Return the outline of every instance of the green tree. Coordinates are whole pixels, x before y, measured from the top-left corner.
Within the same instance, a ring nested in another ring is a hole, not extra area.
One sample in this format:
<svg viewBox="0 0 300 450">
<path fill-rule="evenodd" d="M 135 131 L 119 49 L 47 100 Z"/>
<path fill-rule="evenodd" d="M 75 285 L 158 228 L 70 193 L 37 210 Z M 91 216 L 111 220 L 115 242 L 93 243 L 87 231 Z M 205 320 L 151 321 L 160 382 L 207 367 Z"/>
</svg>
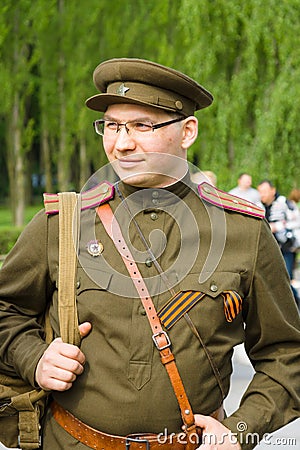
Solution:
<svg viewBox="0 0 300 450">
<path fill-rule="evenodd" d="M 244 2 L 237 0 L 114 0 L 89 0 L 88 5 L 76 0 L 19 0 L 16 5 L 12 0 L 4 0 L 0 6 L 0 79 L 4 94 L 0 107 L 0 161 L 5 162 L 9 176 L 9 191 L 16 221 L 22 222 L 22 212 L 32 172 L 45 175 L 46 191 L 80 189 L 93 171 L 106 163 L 101 141 L 93 132 L 92 121 L 99 116 L 85 107 L 84 100 L 96 92 L 91 75 L 97 64 L 106 59 L 116 57 L 136 57 L 150 59 L 188 73 L 212 92 L 216 100 L 211 107 L 198 113 L 200 137 L 189 152 L 189 159 L 204 170 L 210 169 L 217 173 L 219 186 L 226 190 L 233 186 L 240 171 L 251 172 L 255 184 L 265 176 L 272 179 L 286 195 L 291 187 L 298 184 L 300 172 L 299 129 L 300 52 L 298 42 L 300 27 L 300 0 L 251 0 Z M 0 185 L 4 195 L 5 189 Z"/>
<path fill-rule="evenodd" d="M 20 0 L 17 5 L 12 2 L 2 3 L 2 11 L 1 28 L 4 32 L 1 41 L 1 61 L 0 66 L 1 78 L 4 88 L 4 98 L 1 104 L 1 113 L 5 120 L 6 126 L 5 133 L 6 151 L 5 155 L 8 169 L 10 199 L 12 206 L 14 222 L 18 227 L 24 223 L 24 210 L 28 175 L 26 163 L 26 156 L 32 145 L 34 134 L 34 119 L 30 117 L 31 97 L 35 82 L 32 72 L 35 62 L 35 54 L 32 42 L 32 11 L 29 0 Z"/>
<path fill-rule="evenodd" d="M 234 0 L 201 1 L 183 0 L 180 15 L 185 32 L 186 58 L 187 71 L 204 82 L 213 91 L 215 98 L 214 106 L 201 115 L 205 126 L 201 129 L 203 146 L 194 149 L 202 168 L 211 168 L 219 174 L 220 184 L 227 188 L 234 184 L 238 173 L 244 170 L 251 171 L 256 181 L 267 176 L 279 184 L 285 191 L 298 182 L 300 173 L 299 156 L 299 125 L 296 119 L 300 107 L 294 99 L 300 93 L 299 64 L 299 48 L 297 44 L 300 20 L 300 5 L 298 1 L 252 0 L 248 2 L 241 2 Z M 185 20 L 189 13 L 193 20 Z"/>
</svg>

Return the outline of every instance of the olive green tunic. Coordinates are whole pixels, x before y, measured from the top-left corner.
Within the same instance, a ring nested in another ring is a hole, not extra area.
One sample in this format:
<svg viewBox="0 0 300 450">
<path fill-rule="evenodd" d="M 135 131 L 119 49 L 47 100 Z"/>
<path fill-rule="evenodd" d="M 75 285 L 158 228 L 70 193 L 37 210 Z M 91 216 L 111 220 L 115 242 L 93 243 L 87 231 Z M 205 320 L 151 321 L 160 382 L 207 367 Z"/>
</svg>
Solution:
<svg viewBox="0 0 300 450">
<path fill-rule="evenodd" d="M 231 358 L 234 346 L 243 342 L 256 373 L 243 398 L 239 409 L 223 422 L 236 434 L 238 421 L 247 422 L 248 432 L 263 434 L 275 430 L 299 416 L 299 318 L 280 251 L 265 220 L 216 206 L 200 199 L 198 194 L 181 182 L 168 189 L 137 189 L 121 184 L 120 189 L 136 222 L 132 221 L 118 194 L 110 202 L 150 291 L 157 310 L 163 307 L 172 296 L 173 291 L 200 291 L 205 295 L 189 310 L 189 315 L 199 332 L 219 371 L 223 389 L 227 396 L 232 370 Z M 71 390 L 52 394 L 60 404 L 90 426 L 105 432 L 118 435 L 145 432 L 179 432 L 182 425 L 178 405 L 167 374 L 153 343 L 147 317 L 120 256 L 96 214 L 94 208 L 82 210 L 77 279 L 77 295 L 79 322 L 91 321 L 93 331 L 82 341 L 81 348 L 86 356 L 85 372 L 78 377 Z M 47 346 L 37 319 L 51 301 L 50 313 L 55 335 L 59 336 L 57 311 L 58 241 L 58 214 L 47 215 L 42 210 L 26 228 L 8 257 L 0 273 L 0 368 L 9 373 L 16 372 L 33 385 L 36 365 Z M 209 414 L 222 404 L 222 391 L 204 349 L 182 316 L 168 332 L 181 376 L 195 413 Z M 48 414 L 44 431 L 44 449 L 61 448 L 86 448 L 64 432 Z M 226 291 L 236 291 L 243 300 L 243 311 L 231 322 L 226 321 L 222 294 Z M 148 241 L 172 288 L 168 289 L 146 251 L 138 231 L 138 226 Z M 103 243 L 103 252 L 98 256 L 91 256 L 87 245 L 95 239 Z M 253 447 L 243 443 L 244 449 Z"/>
</svg>

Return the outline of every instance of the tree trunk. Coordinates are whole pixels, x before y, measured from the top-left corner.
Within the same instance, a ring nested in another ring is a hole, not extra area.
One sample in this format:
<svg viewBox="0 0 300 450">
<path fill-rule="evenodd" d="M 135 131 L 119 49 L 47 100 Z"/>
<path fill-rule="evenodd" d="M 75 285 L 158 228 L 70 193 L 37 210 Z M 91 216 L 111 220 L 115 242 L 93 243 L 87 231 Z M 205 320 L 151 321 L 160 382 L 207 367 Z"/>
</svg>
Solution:
<svg viewBox="0 0 300 450">
<path fill-rule="evenodd" d="M 233 170 L 234 166 L 235 154 L 234 144 L 232 138 L 229 138 L 228 141 L 228 168 L 231 170 Z"/>
<path fill-rule="evenodd" d="M 41 148 L 42 158 L 42 165 L 44 169 L 45 183 L 45 191 L 49 193 L 53 191 L 52 174 L 51 165 L 51 155 L 49 141 L 49 135 L 48 130 L 45 125 L 43 125 L 42 130 Z"/>
<path fill-rule="evenodd" d="M 70 174 L 69 165 L 69 161 L 67 147 L 67 140 L 66 119 L 64 87 L 64 83 L 63 74 L 60 74 L 59 83 L 60 109 L 60 127 L 59 146 L 58 165 L 57 169 L 58 177 L 58 187 L 60 191 L 64 191 L 68 190 L 69 186 L 69 172 Z"/>
<path fill-rule="evenodd" d="M 86 183 L 90 174 L 89 175 L 88 163 L 86 141 L 84 137 L 83 136 L 80 140 L 80 147 L 79 151 L 80 155 L 80 169 L 79 186 L 81 190 Z"/>
<path fill-rule="evenodd" d="M 15 92 L 12 114 L 12 153 L 12 158 L 13 170 L 11 170 L 11 174 L 13 177 L 10 182 L 11 192 L 11 201 L 14 225 L 18 226 L 22 226 L 24 223 L 25 197 L 25 182 L 24 159 L 22 152 L 21 142 L 20 115 L 20 100 L 18 94 Z"/>
<path fill-rule="evenodd" d="M 63 46 L 61 41 L 61 45 L 59 55 L 59 64 L 58 87 L 59 92 L 60 116 L 60 128 L 59 145 L 58 166 L 57 170 L 58 174 L 58 187 L 60 191 L 65 191 L 69 189 L 70 173 L 69 162 L 69 158 L 67 144 L 68 140 L 67 139 L 66 113 L 65 78 L 66 66 L 65 62 L 65 58 Z M 63 34 L 62 32 L 64 13 L 64 0 L 59 0 L 58 5 L 58 10 L 60 15 L 61 29 L 61 40 Z"/>
</svg>

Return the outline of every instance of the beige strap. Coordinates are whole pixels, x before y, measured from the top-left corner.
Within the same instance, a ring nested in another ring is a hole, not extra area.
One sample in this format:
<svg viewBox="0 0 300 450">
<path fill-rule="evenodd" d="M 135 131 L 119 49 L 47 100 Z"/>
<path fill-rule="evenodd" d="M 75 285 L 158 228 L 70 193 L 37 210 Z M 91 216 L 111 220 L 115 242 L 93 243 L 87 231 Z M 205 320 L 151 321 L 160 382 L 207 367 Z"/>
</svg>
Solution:
<svg viewBox="0 0 300 450">
<path fill-rule="evenodd" d="M 120 227 L 112 212 L 110 205 L 106 203 L 97 208 L 97 213 L 107 232 L 113 241 L 124 262 L 142 302 L 145 310 L 153 333 L 152 338 L 156 348 L 160 351 L 161 360 L 167 371 L 180 408 L 182 419 L 185 425 L 187 433 L 195 430 L 194 417 L 188 398 L 175 362 L 175 358 L 171 350 L 171 344 L 170 339 L 166 332 L 163 330 L 155 309 L 153 302 L 143 278 L 123 237 Z"/>
<path fill-rule="evenodd" d="M 79 346 L 80 344 L 80 334 L 78 328 L 78 319 L 76 301 L 76 287 L 75 285 L 76 275 L 78 236 L 80 212 L 79 197 L 76 193 L 72 192 L 59 193 L 59 265 L 58 288 L 58 311 L 61 337 L 64 342 Z"/>
<path fill-rule="evenodd" d="M 19 430 L 18 443 L 22 449 L 30 449 L 39 448 L 41 444 L 39 420 L 40 420 L 40 412 L 39 405 L 35 401 L 44 397 L 46 392 L 42 391 L 32 391 L 30 392 L 26 392 L 17 396 L 12 398 L 12 405 L 18 412 L 18 426 Z"/>
<path fill-rule="evenodd" d="M 19 433 L 18 438 L 18 445 L 23 449 L 32 449 L 39 448 L 41 444 L 40 431 L 40 427 L 39 423 L 41 411 L 41 405 L 37 402 L 42 399 L 48 394 L 41 390 L 40 391 L 34 390 L 29 392 L 25 392 L 11 398 L 11 406 L 18 411 L 18 429 Z"/>
<path fill-rule="evenodd" d="M 64 342 L 80 345 L 80 335 L 78 329 L 78 322 L 76 302 L 75 287 L 77 255 L 76 253 L 79 225 L 80 206 L 76 208 L 78 202 L 76 193 L 59 193 L 59 270 L 58 293 L 58 308 L 61 336 Z M 42 390 L 33 390 L 12 396 L 10 405 L 18 412 L 18 446 L 23 449 L 35 449 L 41 447 L 40 428 L 40 419 L 41 415 L 44 411 L 44 406 L 43 401 L 49 393 Z M 51 341 L 50 324 L 47 311 L 45 319 L 45 325 L 48 344 Z M 0 377 L 1 384 L 9 386 L 10 380 L 6 380 Z"/>
</svg>

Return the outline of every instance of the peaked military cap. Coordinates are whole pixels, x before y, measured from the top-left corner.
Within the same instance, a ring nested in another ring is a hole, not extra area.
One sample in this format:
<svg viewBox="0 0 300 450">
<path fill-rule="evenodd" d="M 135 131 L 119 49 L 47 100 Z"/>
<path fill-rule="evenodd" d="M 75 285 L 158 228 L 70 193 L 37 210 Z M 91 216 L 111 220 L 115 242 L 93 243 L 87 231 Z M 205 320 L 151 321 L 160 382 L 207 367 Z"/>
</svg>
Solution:
<svg viewBox="0 0 300 450">
<path fill-rule="evenodd" d="M 209 106 L 213 100 L 212 94 L 194 80 L 186 75 L 176 70 L 147 60 L 131 58 L 115 58 L 103 62 L 96 67 L 93 76 L 94 83 L 96 87 L 101 93 L 94 96 L 86 100 L 86 104 L 90 109 L 104 112 L 110 104 L 127 103 L 154 107 L 165 110 L 179 113 L 185 116 L 193 115 L 195 111 Z"/>
</svg>

